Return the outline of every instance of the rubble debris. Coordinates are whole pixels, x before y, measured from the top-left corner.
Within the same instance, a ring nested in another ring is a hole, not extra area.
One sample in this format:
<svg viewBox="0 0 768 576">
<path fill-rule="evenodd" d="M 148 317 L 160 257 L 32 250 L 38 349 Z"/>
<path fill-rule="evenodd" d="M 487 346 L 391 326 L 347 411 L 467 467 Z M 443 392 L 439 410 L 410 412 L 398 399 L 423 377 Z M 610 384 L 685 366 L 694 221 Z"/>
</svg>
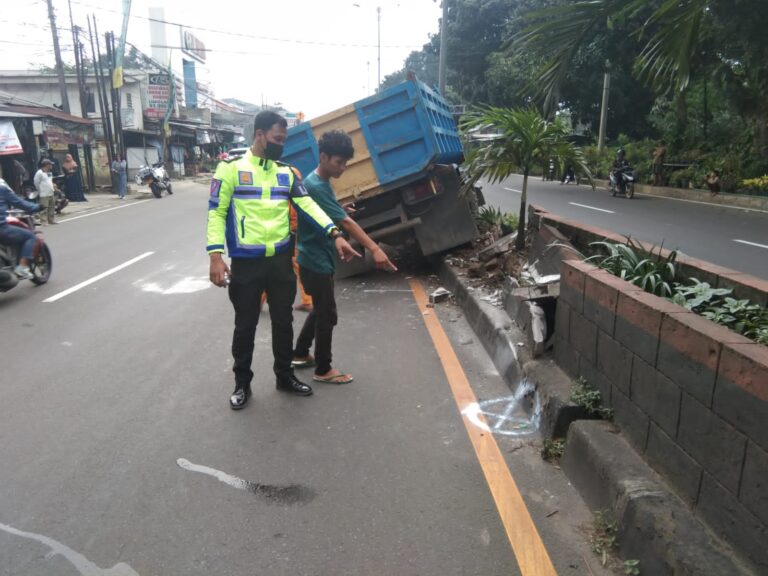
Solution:
<svg viewBox="0 0 768 576">
<path fill-rule="evenodd" d="M 451 292 L 446 289 L 442 287 L 439 287 L 430 294 L 429 298 L 429 302 L 434 305 L 435 304 L 447 300 L 451 296 Z"/>
<path fill-rule="evenodd" d="M 467 270 L 467 277 L 472 278 L 479 278 L 483 276 L 484 270 L 482 264 L 475 262 L 470 264 Z"/>
<path fill-rule="evenodd" d="M 514 233 L 500 238 L 478 252 L 477 256 L 482 261 L 487 261 L 505 253 L 511 249 L 517 237 L 517 233 Z"/>
</svg>

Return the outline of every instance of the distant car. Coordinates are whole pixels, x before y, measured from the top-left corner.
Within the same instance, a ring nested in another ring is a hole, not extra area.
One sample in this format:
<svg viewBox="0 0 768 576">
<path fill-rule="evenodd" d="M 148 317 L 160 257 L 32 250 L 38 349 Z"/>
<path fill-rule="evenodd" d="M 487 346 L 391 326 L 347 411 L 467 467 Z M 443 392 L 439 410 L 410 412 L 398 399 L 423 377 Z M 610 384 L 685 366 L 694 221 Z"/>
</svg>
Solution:
<svg viewBox="0 0 768 576">
<path fill-rule="evenodd" d="M 250 149 L 247 147 L 243 147 L 239 148 L 233 148 L 226 152 L 226 159 L 235 158 L 241 156 L 246 153 Z"/>
</svg>

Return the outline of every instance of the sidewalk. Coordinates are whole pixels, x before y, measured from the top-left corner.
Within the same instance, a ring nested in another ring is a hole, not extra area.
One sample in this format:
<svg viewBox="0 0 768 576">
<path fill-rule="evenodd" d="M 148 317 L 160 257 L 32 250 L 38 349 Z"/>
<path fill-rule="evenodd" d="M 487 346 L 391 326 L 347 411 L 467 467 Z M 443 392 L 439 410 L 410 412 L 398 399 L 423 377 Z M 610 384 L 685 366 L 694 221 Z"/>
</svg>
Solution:
<svg viewBox="0 0 768 576">
<path fill-rule="evenodd" d="M 121 201 L 116 194 L 109 189 L 101 189 L 94 191 L 85 193 L 86 202 L 70 202 L 56 218 L 63 220 L 86 213 L 116 207 L 140 200 L 146 200 L 154 198 L 147 187 L 138 188 L 129 184 L 128 191 L 125 201 Z"/>
<path fill-rule="evenodd" d="M 753 196 L 729 193 L 723 192 L 714 196 L 709 191 L 698 189 L 686 189 L 670 187 L 653 186 L 636 182 L 635 187 L 636 194 L 661 197 L 694 202 L 752 210 L 764 212 L 768 212 L 768 196 Z M 596 186 L 608 189 L 608 181 L 595 179 Z"/>
</svg>

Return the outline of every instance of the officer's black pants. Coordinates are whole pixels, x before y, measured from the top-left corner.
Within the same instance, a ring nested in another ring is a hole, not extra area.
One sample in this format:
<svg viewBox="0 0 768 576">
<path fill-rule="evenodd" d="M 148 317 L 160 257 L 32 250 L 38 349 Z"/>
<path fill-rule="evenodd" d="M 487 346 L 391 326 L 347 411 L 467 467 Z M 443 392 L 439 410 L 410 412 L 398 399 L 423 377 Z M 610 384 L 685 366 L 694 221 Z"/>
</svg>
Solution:
<svg viewBox="0 0 768 576">
<path fill-rule="evenodd" d="M 231 278 L 229 288 L 229 297 L 235 311 L 235 325 L 232 346 L 236 387 L 249 385 L 253 377 L 251 367 L 256 329 L 260 315 L 262 294 L 266 291 L 272 328 L 272 345 L 274 361 L 273 368 L 275 375 L 279 378 L 292 373 L 291 367 L 293 339 L 292 308 L 296 293 L 296 279 L 291 262 L 291 251 L 268 258 L 244 259 L 233 259 L 231 265 Z"/>
</svg>

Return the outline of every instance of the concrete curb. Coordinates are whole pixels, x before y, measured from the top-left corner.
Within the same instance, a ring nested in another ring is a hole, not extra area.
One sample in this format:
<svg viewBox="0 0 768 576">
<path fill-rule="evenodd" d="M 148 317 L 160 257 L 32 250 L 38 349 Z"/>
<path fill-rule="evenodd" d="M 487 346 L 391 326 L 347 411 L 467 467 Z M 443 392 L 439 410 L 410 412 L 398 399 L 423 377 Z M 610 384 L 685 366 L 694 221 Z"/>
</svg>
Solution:
<svg viewBox="0 0 768 576">
<path fill-rule="evenodd" d="M 610 510 L 618 526 L 619 552 L 624 559 L 639 559 L 641 573 L 655 576 L 670 575 L 702 576 L 749 575 L 750 571 L 737 563 L 737 556 L 713 535 L 618 433 L 618 429 L 610 422 L 592 419 L 582 408 L 569 402 L 573 381 L 548 357 L 533 359 L 531 343 L 512 321 L 506 311 L 481 300 L 479 294 L 467 285 L 457 269 L 442 261 L 437 272 L 444 287 L 452 292 L 472 328 L 509 386 L 513 389 L 523 377 L 535 384 L 542 408 L 540 431 L 543 437 L 568 437 L 562 464 L 563 469 L 593 510 Z"/>
<path fill-rule="evenodd" d="M 752 573 L 736 562 L 733 555 L 690 511 L 683 501 L 668 490 L 663 482 L 621 436 L 613 424 L 603 421 L 578 421 L 571 425 L 561 466 L 591 508 L 598 510 L 609 510 L 617 525 L 617 536 L 621 557 L 629 559 L 639 559 L 642 574 L 704 576 L 747 575 Z"/>
</svg>

